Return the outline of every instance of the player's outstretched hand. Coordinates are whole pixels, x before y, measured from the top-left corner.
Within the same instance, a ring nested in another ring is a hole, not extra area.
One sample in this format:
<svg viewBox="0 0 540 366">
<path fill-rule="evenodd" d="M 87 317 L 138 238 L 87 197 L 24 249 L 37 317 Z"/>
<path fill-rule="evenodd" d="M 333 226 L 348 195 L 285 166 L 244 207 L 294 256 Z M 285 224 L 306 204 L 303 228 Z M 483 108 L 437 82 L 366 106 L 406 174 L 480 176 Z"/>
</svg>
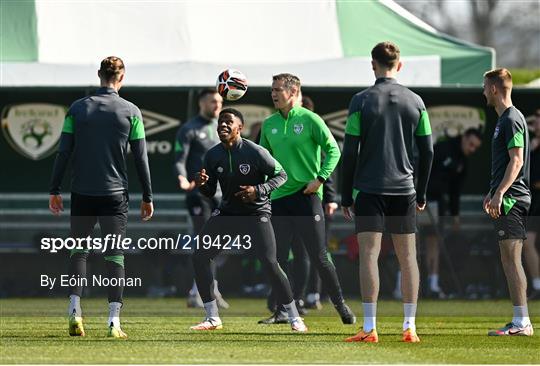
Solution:
<svg viewBox="0 0 540 366">
<path fill-rule="evenodd" d="M 141 217 L 143 221 L 147 221 L 151 219 L 153 215 L 154 211 L 153 203 L 152 202 L 148 202 L 142 201 L 141 204 Z"/>
<path fill-rule="evenodd" d="M 204 185 L 208 181 L 209 177 L 206 173 L 206 170 L 203 168 L 201 171 L 196 174 L 195 179 L 195 183 L 196 187 L 200 187 Z"/>
<path fill-rule="evenodd" d="M 316 193 L 322 183 L 317 179 L 315 179 L 308 183 L 306 189 L 302 192 L 307 195 Z"/>
<path fill-rule="evenodd" d="M 353 213 L 352 206 L 347 207 L 343 206 L 342 207 L 342 211 L 344 216 L 348 221 L 352 221 L 354 216 Z"/>
<path fill-rule="evenodd" d="M 241 190 L 240 191 L 235 193 L 235 197 L 240 197 L 241 200 L 246 203 L 255 201 L 257 197 L 257 192 L 254 186 L 239 186 Z"/>
<path fill-rule="evenodd" d="M 60 195 L 50 195 L 49 202 L 49 209 L 53 215 L 59 216 L 60 212 L 64 210 L 62 196 Z"/>
<path fill-rule="evenodd" d="M 417 211 L 421 212 L 422 210 L 423 212 L 426 207 L 426 202 L 421 203 L 417 202 L 416 207 Z"/>
</svg>

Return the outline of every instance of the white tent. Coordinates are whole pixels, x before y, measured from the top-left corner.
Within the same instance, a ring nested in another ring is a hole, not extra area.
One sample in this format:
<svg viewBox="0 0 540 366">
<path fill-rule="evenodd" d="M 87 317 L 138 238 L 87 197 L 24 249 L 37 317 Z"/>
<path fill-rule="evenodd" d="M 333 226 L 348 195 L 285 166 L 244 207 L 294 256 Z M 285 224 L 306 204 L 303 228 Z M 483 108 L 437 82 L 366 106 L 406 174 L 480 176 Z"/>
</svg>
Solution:
<svg viewBox="0 0 540 366">
<path fill-rule="evenodd" d="M 414 86 L 432 86 L 481 83 L 481 73 L 493 65 L 493 50 L 462 43 L 441 34 L 391 1 L 340 2 L 332 0 L 296 2 L 274 1 L 231 1 L 113 1 L 56 1 L 37 0 L 28 2 L 2 2 L 2 19 L 1 86 L 82 86 L 95 85 L 98 62 L 108 55 L 118 55 L 125 61 L 127 69 L 126 86 L 200 86 L 213 84 L 220 71 L 230 67 L 239 69 L 247 75 L 251 86 L 269 86 L 272 73 L 291 72 L 297 74 L 306 86 L 350 86 L 369 85 L 373 81 L 369 53 L 374 44 L 383 40 L 393 40 L 400 46 L 405 66 L 399 79 L 403 84 Z"/>
</svg>

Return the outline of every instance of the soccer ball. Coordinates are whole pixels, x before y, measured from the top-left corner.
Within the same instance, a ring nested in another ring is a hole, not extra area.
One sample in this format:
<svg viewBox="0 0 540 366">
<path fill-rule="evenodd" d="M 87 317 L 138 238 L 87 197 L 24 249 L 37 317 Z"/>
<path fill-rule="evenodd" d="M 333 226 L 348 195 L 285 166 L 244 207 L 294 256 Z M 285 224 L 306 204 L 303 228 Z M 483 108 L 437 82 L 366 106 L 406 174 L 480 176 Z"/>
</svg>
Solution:
<svg viewBox="0 0 540 366">
<path fill-rule="evenodd" d="M 247 83 L 247 79 L 245 75 L 241 72 L 237 70 L 233 69 L 228 69 L 219 74 L 217 79 L 216 88 L 219 94 L 226 100 L 230 101 L 234 101 L 240 99 L 246 92 L 248 87 Z"/>
</svg>

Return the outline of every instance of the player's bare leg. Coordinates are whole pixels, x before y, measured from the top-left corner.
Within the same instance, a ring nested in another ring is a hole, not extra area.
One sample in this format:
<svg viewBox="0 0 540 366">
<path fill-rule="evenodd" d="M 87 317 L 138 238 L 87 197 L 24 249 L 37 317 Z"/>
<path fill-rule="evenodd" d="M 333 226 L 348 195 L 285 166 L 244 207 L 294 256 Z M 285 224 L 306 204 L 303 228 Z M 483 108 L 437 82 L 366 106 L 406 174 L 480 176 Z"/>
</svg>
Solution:
<svg viewBox="0 0 540 366">
<path fill-rule="evenodd" d="M 378 338 L 376 330 L 376 309 L 380 283 L 379 278 L 378 259 L 381 247 L 382 233 L 376 232 L 362 232 L 357 235 L 359 246 L 359 270 L 363 311 L 363 327 L 357 335 L 346 339 L 347 342 L 370 342 L 374 343 L 378 342 Z"/>
<path fill-rule="evenodd" d="M 420 341 L 416 333 L 415 319 L 419 287 L 419 271 L 416 254 L 416 241 L 415 234 L 393 234 L 392 238 L 395 250 L 399 263 L 402 275 L 401 287 L 404 310 L 403 335 L 403 341 L 414 343 Z"/>
<path fill-rule="evenodd" d="M 501 259 L 509 290 L 511 300 L 513 304 L 513 320 L 502 328 L 489 332 L 488 335 L 495 336 L 533 336 L 533 329 L 528 313 L 526 293 L 527 287 L 527 281 L 521 258 L 522 254 L 523 242 L 521 239 L 507 239 L 499 242 L 501 254 Z"/>
</svg>

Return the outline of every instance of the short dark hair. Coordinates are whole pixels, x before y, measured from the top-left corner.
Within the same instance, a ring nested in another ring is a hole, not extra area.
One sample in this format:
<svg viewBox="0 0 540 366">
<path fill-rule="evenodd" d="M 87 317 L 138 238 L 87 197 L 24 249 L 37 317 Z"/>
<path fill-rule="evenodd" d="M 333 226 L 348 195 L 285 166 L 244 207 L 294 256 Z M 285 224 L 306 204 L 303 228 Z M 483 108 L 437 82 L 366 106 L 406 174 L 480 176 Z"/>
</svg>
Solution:
<svg viewBox="0 0 540 366">
<path fill-rule="evenodd" d="M 397 45 L 388 41 L 378 43 L 372 50 L 371 53 L 372 59 L 382 66 L 390 68 L 394 68 L 398 63 L 400 59 L 400 51 Z"/>
<path fill-rule="evenodd" d="M 112 80 L 118 81 L 120 77 L 125 71 L 125 67 L 123 61 L 119 57 L 113 56 L 109 56 L 101 61 L 100 68 L 98 72 L 101 78 L 108 82 Z"/>
<path fill-rule="evenodd" d="M 505 68 L 497 68 L 491 70 L 484 73 L 484 78 L 494 85 L 498 88 L 504 90 L 504 91 L 511 90 L 513 82 L 512 81 L 512 76 L 509 70 Z"/>
<path fill-rule="evenodd" d="M 227 113 L 236 116 L 241 122 L 243 126 L 244 123 L 244 118 L 241 112 L 236 109 L 232 108 L 225 108 L 224 110 L 223 108 L 219 114 L 219 116 L 220 116 Z"/>
<path fill-rule="evenodd" d="M 482 131 L 479 128 L 471 127 L 465 131 L 463 135 L 467 137 L 472 136 L 474 136 L 477 137 L 481 142 L 483 139 Z"/>
<path fill-rule="evenodd" d="M 296 76 L 292 74 L 288 73 L 282 73 L 273 76 L 273 81 L 283 81 L 284 83 L 284 87 L 289 90 L 294 86 L 296 86 L 300 91 L 301 85 L 300 79 Z"/>
<path fill-rule="evenodd" d="M 212 88 L 205 88 L 201 90 L 198 95 L 198 102 L 199 102 L 205 97 L 208 95 L 210 95 L 217 94 L 218 92 L 216 89 Z"/>
</svg>

